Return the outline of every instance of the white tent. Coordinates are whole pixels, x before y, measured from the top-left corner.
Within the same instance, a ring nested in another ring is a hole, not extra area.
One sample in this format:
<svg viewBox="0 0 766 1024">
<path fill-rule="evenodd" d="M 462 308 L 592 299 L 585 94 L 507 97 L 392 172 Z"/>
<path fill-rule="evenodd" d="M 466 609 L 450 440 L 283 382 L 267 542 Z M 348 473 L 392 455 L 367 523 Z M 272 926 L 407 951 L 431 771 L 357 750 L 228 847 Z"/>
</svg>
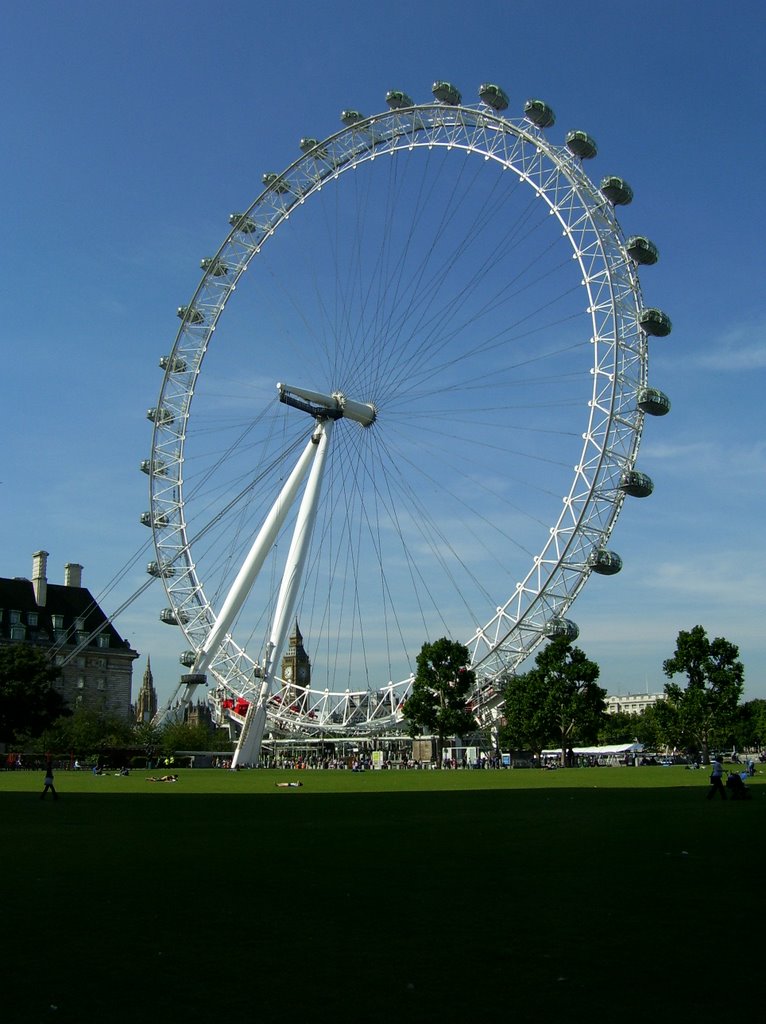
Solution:
<svg viewBox="0 0 766 1024">
<path fill-rule="evenodd" d="M 616 744 L 601 746 L 573 747 L 572 751 L 575 757 L 588 757 L 615 761 L 639 755 L 644 749 L 644 744 L 636 742 L 632 743 Z M 558 749 L 547 749 L 542 751 L 543 759 L 561 758 L 562 750 Z"/>
</svg>

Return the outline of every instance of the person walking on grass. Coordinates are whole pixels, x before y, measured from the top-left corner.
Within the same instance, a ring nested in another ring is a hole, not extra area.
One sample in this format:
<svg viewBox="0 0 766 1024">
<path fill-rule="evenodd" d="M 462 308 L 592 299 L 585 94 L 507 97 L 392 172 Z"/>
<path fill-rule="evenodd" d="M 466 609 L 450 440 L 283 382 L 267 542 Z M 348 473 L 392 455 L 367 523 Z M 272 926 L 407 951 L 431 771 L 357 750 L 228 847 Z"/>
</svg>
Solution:
<svg viewBox="0 0 766 1024">
<path fill-rule="evenodd" d="M 49 790 L 52 794 L 54 800 L 59 799 L 55 789 L 54 782 L 52 763 L 49 762 L 46 767 L 46 772 L 44 782 L 44 788 L 40 796 L 40 799 L 44 799 Z"/>
<path fill-rule="evenodd" d="M 723 774 L 724 772 L 723 765 L 718 755 L 716 755 L 713 760 L 711 765 L 710 786 L 711 787 L 707 795 L 708 800 L 713 799 L 716 793 L 719 792 L 722 799 L 726 800 L 726 793 L 723 784 Z"/>
</svg>

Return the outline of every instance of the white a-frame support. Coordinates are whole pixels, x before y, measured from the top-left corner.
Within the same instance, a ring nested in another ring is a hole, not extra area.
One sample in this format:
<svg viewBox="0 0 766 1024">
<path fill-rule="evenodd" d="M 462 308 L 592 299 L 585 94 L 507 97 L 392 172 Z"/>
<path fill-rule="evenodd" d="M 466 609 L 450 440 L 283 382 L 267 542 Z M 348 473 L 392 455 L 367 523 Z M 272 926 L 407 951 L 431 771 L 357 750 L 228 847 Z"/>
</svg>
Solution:
<svg viewBox="0 0 766 1024">
<path fill-rule="evenodd" d="M 321 483 L 334 420 L 319 420 L 308 449 L 301 458 L 295 472 L 304 464 L 313 461 L 297 517 L 282 579 L 269 640 L 266 649 L 260 689 L 257 698 L 249 706 L 232 762 L 232 769 L 241 763 L 257 764 L 266 721 L 266 703 L 270 694 L 276 667 L 279 663 L 291 626 L 304 567 L 316 517 L 321 487 Z M 293 499 L 306 469 L 303 468 L 293 490 Z M 255 578 L 253 574 L 249 581 L 248 590 Z M 280 514 L 283 523 L 286 510 Z M 257 563 L 257 555 L 253 560 L 253 564 Z"/>
<path fill-rule="evenodd" d="M 330 395 L 279 383 L 277 387 L 281 402 L 308 413 L 316 419 L 316 428 L 265 520 L 228 594 L 208 636 L 199 651 L 193 671 L 198 678 L 207 671 L 245 601 L 283 525 L 307 473 L 308 478 L 297 516 L 265 653 L 258 697 L 250 703 L 232 762 L 233 769 L 242 763 L 257 764 L 266 721 L 266 708 L 276 669 L 280 662 L 291 626 L 316 518 L 326 458 L 335 419 L 348 418 L 368 428 L 376 421 L 377 411 L 373 404 L 353 401 L 339 391 Z"/>
</svg>

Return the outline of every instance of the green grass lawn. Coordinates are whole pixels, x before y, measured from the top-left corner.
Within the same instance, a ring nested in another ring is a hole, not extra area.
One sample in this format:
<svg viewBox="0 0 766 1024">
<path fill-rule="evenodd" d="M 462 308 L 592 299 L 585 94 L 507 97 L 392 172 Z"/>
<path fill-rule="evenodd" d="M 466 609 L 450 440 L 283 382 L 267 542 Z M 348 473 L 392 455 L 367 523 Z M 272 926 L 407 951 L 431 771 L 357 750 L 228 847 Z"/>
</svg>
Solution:
<svg viewBox="0 0 766 1024">
<path fill-rule="evenodd" d="M 62 772 L 55 777 L 61 799 L 39 801 L 43 773 L 0 773 L 0 812 L 4 836 L 0 910 L 5 942 L 0 1018 L 5 1024 L 96 1024 L 246 1021 L 522 1021 L 594 1021 L 602 1015 L 684 1020 L 762 1013 L 759 954 L 764 905 L 760 858 L 766 836 L 766 775 L 755 776 L 749 802 L 706 802 L 707 772 L 665 768 L 482 772 L 352 772 L 182 771 L 177 785 L 149 784 L 143 771 L 126 778 Z M 301 778 L 302 789 L 277 789 L 275 781 Z"/>
</svg>

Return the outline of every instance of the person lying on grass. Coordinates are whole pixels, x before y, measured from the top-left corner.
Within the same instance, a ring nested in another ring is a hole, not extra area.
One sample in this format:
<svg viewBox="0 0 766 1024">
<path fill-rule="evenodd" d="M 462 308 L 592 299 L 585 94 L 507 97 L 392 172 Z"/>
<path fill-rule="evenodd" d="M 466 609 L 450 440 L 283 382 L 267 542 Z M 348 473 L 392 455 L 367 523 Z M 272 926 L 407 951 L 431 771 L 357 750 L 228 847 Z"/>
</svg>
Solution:
<svg viewBox="0 0 766 1024">
<path fill-rule="evenodd" d="M 146 778 L 146 781 L 154 783 L 161 782 L 173 783 L 177 782 L 179 778 L 177 774 L 172 774 L 159 777 L 150 777 Z"/>
</svg>

